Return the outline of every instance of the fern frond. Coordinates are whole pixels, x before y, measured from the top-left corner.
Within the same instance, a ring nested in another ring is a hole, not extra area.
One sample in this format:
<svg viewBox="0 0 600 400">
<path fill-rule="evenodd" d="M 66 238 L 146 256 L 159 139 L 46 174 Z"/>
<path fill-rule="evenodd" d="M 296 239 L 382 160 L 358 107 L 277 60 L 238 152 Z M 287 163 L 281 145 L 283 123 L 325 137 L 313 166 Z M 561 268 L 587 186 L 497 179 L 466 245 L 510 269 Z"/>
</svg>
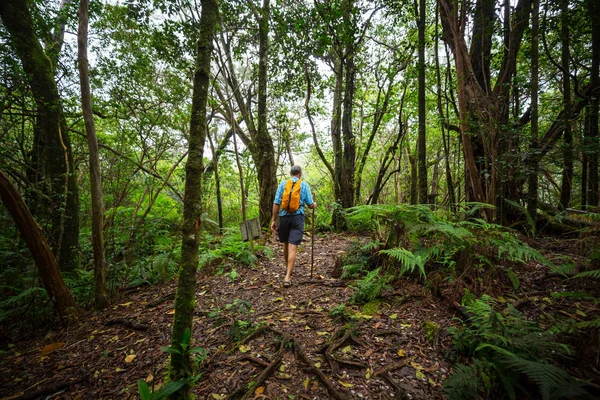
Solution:
<svg viewBox="0 0 600 400">
<path fill-rule="evenodd" d="M 600 280 L 600 269 L 596 270 L 582 272 L 574 276 L 572 279 L 581 278 L 586 278 L 591 277 L 591 278 Z"/>
<path fill-rule="evenodd" d="M 543 399 L 547 399 L 556 398 L 556 394 L 560 391 L 560 397 L 571 397 L 583 395 L 585 392 L 579 383 L 563 369 L 550 364 L 536 361 L 527 360 L 522 358 L 517 357 L 515 358 L 508 358 L 504 360 L 509 367 L 520 373 L 524 374 L 531 380 L 537 384 Z"/>
<path fill-rule="evenodd" d="M 403 273 L 407 272 L 411 273 L 418 269 L 419 273 L 422 277 L 426 277 L 425 266 L 429 258 L 428 256 L 418 255 L 415 254 L 409 250 L 401 247 L 385 250 L 381 250 L 380 253 L 385 254 L 393 258 L 398 261 L 402 264 L 402 268 L 401 272 Z"/>
</svg>

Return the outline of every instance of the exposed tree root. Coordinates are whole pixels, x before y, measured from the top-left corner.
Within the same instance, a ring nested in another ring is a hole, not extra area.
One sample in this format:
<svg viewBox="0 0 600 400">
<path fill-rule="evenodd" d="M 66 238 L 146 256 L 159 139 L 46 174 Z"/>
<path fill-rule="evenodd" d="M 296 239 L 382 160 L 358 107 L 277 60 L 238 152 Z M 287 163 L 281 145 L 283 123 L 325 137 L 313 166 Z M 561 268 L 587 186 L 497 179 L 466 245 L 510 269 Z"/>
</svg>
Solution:
<svg viewBox="0 0 600 400">
<path fill-rule="evenodd" d="M 269 363 L 261 359 L 252 356 L 248 354 L 242 354 L 239 359 L 241 361 L 248 361 L 266 368 L 269 366 Z"/>
<path fill-rule="evenodd" d="M 148 308 L 152 308 L 156 307 L 161 304 L 168 300 L 172 299 L 175 297 L 175 293 L 170 293 L 159 298 L 150 303 L 148 303 L 146 307 Z"/>
<path fill-rule="evenodd" d="M 389 372 L 387 372 L 381 375 L 395 390 L 396 392 L 396 397 L 397 399 L 408 400 L 409 398 L 405 389 L 401 387 L 391 375 Z"/>
<path fill-rule="evenodd" d="M 382 376 L 388 373 L 396 370 L 406 366 L 412 362 L 414 358 L 415 357 L 411 357 L 404 360 L 400 362 L 392 364 L 390 364 L 380 369 L 373 372 L 372 376 L 375 377 Z"/>
<path fill-rule="evenodd" d="M 247 390 L 242 399 L 247 399 L 254 395 L 256 389 L 264 384 L 273 373 L 281 362 L 284 354 L 286 344 L 290 343 L 294 351 L 296 360 L 304 364 L 304 368 L 319 378 L 319 379 L 326 388 L 331 398 L 339 400 L 350 400 L 350 397 L 335 388 L 331 382 L 323 372 L 315 366 L 313 362 L 309 359 L 302 347 L 296 339 L 285 333 L 268 326 L 260 328 L 245 338 L 241 343 L 246 343 L 264 332 L 269 331 L 281 338 L 280 347 L 273 359 L 258 377 L 253 385 Z M 250 356 L 243 356 L 241 357 L 262 365 L 263 361 Z M 228 397 L 231 399 L 235 398 L 243 391 L 243 387 L 238 389 Z"/>
<path fill-rule="evenodd" d="M 318 377 L 319 379 L 327 389 L 330 396 L 335 399 L 340 400 L 348 400 L 351 398 L 343 393 L 337 390 L 331 383 L 328 378 L 324 375 L 322 371 L 315 366 L 310 360 L 304 351 L 299 343 L 295 340 L 294 347 L 297 360 L 298 359 L 306 365 L 308 370 Z"/>
<path fill-rule="evenodd" d="M 289 340 L 288 336 L 283 336 L 281 341 L 280 346 L 278 351 L 271 362 L 263 371 L 258 377 L 252 386 L 248 390 L 241 400 L 247 399 L 253 395 L 258 387 L 262 386 L 277 368 L 282 361 L 286 344 Z"/>
<path fill-rule="evenodd" d="M 69 388 L 73 385 L 78 384 L 84 381 L 88 377 L 84 377 L 71 381 L 67 382 L 63 382 L 56 384 L 44 387 L 36 391 L 21 395 L 17 397 L 12 397 L 11 400 L 23 400 L 43 398 L 47 395 L 55 394 L 56 393 Z"/>
<path fill-rule="evenodd" d="M 103 324 L 106 326 L 118 325 L 122 325 L 131 329 L 141 331 L 145 331 L 149 329 L 149 327 L 145 325 L 139 324 L 138 322 L 134 321 L 130 321 L 123 319 L 114 319 L 112 320 L 107 321 Z"/>
</svg>

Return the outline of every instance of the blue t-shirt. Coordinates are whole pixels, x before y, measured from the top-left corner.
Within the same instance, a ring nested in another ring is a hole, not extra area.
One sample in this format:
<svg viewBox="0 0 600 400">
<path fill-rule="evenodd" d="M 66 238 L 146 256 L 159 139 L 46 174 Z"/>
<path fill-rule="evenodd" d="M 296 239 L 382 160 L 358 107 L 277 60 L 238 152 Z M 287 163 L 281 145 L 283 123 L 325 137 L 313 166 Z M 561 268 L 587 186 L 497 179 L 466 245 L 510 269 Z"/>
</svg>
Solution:
<svg viewBox="0 0 600 400">
<path fill-rule="evenodd" d="M 300 197 L 300 207 L 297 211 L 293 213 L 289 213 L 284 210 L 280 210 L 279 216 L 291 215 L 300 214 L 304 214 L 303 204 L 311 205 L 313 204 L 313 200 L 309 185 L 303 181 L 301 182 Z M 282 196 L 284 191 L 287 179 L 279 184 L 275 197 L 274 204 L 281 205 L 282 201 Z M 293 182 L 297 182 L 300 178 L 293 176 L 291 178 Z"/>
</svg>

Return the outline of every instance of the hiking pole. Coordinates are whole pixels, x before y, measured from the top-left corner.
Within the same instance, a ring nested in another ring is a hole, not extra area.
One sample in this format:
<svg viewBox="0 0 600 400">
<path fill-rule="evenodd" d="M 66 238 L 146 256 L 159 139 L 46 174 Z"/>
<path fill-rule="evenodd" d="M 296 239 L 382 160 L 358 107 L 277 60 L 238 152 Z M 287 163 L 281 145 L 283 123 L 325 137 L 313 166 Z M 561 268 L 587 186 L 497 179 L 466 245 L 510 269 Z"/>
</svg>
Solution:
<svg viewBox="0 0 600 400">
<path fill-rule="evenodd" d="M 313 277 L 314 261 L 314 245 L 315 225 L 315 210 L 316 209 L 312 208 L 312 225 L 311 246 L 311 273 L 310 277 L 311 281 Z"/>
</svg>

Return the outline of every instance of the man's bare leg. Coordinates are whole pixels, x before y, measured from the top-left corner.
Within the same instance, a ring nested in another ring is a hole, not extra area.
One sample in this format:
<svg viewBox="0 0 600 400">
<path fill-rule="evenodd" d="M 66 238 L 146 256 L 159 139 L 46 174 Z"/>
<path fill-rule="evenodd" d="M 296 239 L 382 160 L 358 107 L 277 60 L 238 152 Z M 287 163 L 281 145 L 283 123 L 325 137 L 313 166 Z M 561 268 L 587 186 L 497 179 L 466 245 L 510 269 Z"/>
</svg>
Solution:
<svg viewBox="0 0 600 400">
<path fill-rule="evenodd" d="M 288 262 L 288 242 L 284 242 L 284 246 L 283 249 L 285 265 L 287 266 Z"/>
<path fill-rule="evenodd" d="M 297 252 L 297 248 L 298 246 L 294 244 L 290 244 L 286 243 L 287 247 L 287 252 L 285 250 L 285 246 L 284 249 L 284 255 L 287 253 L 287 272 L 284 281 L 289 281 L 291 280 L 291 276 L 294 265 Z"/>
</svg>

